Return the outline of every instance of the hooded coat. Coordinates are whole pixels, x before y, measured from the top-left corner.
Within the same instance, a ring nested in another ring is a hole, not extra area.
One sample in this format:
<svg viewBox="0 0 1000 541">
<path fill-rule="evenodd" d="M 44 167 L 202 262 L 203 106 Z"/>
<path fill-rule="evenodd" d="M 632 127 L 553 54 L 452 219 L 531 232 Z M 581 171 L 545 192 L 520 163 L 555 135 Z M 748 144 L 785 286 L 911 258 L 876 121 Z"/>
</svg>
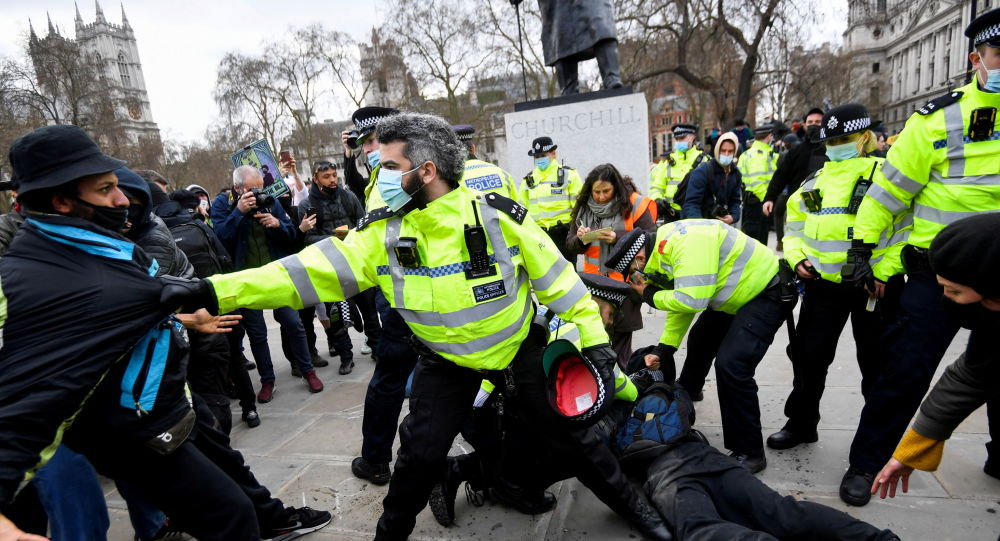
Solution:
<svg viewBox="0 0 1000 541">
<path fill-rule="evenodd" d="M 125 236 L 140 246 L 146 253 L 157 261 L 158 265 L 156 276 L 166 275 L 189 279 L 194 277 L 194 269 L 183 252 L 178 248 L 169 229 L 160 217 L 153 214 L 153 206 L 152 193 L 148 182 L 126 168 L 121 168 L 115 172 L 119 180 L 119 187 L 132 197 L 139 200 L 138 204 L 131 205 L 129 216 L 132 224 Z M 161 199 L 166 200 L 165 193 Z M 162 193 L 157 186 L 156 190 Z"/>
<path fill-rule="evenodd" d="M 594 46 L 603 40 L 616 40 L 613 4 L 611 0 L 537 0 L 542 18 L 542 35 L 544 62 L 548 66 L 553 66 L 560 61 L 583 61 L 595 58 Z"/>
</svg>

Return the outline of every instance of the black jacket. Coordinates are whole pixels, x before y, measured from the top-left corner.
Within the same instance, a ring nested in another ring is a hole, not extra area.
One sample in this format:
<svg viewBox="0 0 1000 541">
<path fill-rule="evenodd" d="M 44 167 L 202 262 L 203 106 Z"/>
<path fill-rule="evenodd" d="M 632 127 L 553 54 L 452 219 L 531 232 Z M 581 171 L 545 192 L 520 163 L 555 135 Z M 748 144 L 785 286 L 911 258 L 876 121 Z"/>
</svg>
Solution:
<svg viewBox="0 0 1000 541">
<path fill-rule="evenodd" d="M 735 222 L 739 221 L 741 214 L 741 203 L 742 179 L 741 174 L 735 163 L 730 166 L 728 172 L 712 157 L 690 173 L 682 210 L 682 219 L 714 218 L 712 211 L 716 204 L 725 206 Z"/>
<path fill-rule="evenodd" d="M 160 305 L 161 282 L 150 273 L 154 261 L 132 242 L 82 219 L 61 216 L 32 214 L 0 262 L 0 285 L 7 310 L 2 318 L 3 345 L 0 349 L 0 505 L 8 504 L 28 470 L 43 462 L 42 451 L 60 438 L 72 448 L 74 441 L 112 436 L 142 442 L 173 426 L 191 410 L 183 392 L 187 353 L 171 336 L 168 359 L 154 366 L 142 350 L 138 358 L 132 354 L 139 341 L 162 330 L 175 307 Z M 130 365 L 139 374 L 134 380 L 125 373 Z M 141 402 L 148 414 L 138 415 L 135 402 Z M 146 391 L 153 392 L 155 404 L 146 402 Z M 132 401 L 134 391 L 139 391 L 141 400 Z M 60 426 L 65 423 L 71 427 L 65 433 Z M 156 387 L 155 375 L 163 375 Z"/>
<path fill-rule="evenodd" d="M 345 157 L 343 165 L 344 179 L 348 188 L 357 198 L 363 205 L 365 201 L 365 190 L 370 180 L 370 176 L 366 176 L 357 169 L 361 159 L 360 157 Z"/>
<path fill-rule="evenodd" d="M 17 210 L 12 210 L 7 213 L 0 216 L 0 257 L 6 252 L 18 230 L 24 222 L 23 216 Z"/>
<path fill-rule="evenodd" d="M 234 193 L 227 202 L 225 196 L 220 195 L 213 204 L 211 216 L 217 236 L 226 248 L 232 259 L 236 270 L 243 270 L 248 250 L 252 224 L 257 219 L 253 217 L 260 209 L 254 209 L 244 215 L 237 207 L 237 199 Z M 276 202 L 268 210 L 280 223 L 279 227 L 264 229 L 271 260 L 276 260 L 296 252 L 296 244 L 300 231 L 287 214 L 281 204 Z"/>
<path fill-rule="evenodd" d="M 184 252 L 194 269 L 195 275 L 199 278 L 205 278 L 214 274 L 229 272 L 232 268 L 232 262 L 226 249 L 218 238 L 214 230 L 210 227 L 197 215 L 186 209 L 174 200 L 157 206 L 156 213 L 170 230 L 176 245 Z M 190 227 L 200 232 L 201 242 L 191 243 L 195 246 L 187 249 L 183 243 L 187 237 L 182 229 Z"/>
<path fill-rule="evenodd" d="M 797 190 L 806 177 L 812 173 L 819 170 L 828 159 L 825 153 L 825 145 L 821 143 L 816 143 L 806 140 L 791 150 L 780 160 L 769 184 L 764 200 L 774 202 L 787 186 L 789 194 Z"/>
<path fill-rule="evenodd" d="M 316 226 L 311 230 L 305 233 L 305 244 L 312 244 L 333 235 L 336 228 L 346 225 L 350 228 L 356 227 L 359 220 L 365 214 L 363 206 L 355 194 L 340 184 L 331 194 L 324 192 L 315 182 L 310 189 L 308 198 L 300 203 L 298 207 L 298 213 L 301 218 L 307 215 L 306 210 L 311 207 L 317 217 Z"/>
</svg>

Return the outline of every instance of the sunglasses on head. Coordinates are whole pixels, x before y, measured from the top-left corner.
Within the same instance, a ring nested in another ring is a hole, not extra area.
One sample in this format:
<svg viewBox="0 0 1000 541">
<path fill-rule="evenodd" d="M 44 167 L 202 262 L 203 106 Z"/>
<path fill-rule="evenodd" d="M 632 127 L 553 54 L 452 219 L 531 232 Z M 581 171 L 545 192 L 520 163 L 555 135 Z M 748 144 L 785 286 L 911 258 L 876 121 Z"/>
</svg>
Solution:
<svg viewBox="0 0 1000 541">
<path fill-rule="evenodd" d="M 314 169 L 314 173 L 316 173 L 332 169 L 336 170 L 334 164 L 328 161 L 318 161 Z"/>
</svg>

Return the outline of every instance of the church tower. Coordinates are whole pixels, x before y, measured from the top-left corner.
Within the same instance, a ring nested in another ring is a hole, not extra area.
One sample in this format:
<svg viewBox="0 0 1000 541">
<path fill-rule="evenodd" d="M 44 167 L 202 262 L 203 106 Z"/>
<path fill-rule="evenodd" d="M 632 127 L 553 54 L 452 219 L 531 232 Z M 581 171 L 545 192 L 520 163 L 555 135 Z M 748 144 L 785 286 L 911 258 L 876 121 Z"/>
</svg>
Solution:
<svg viewBox="0 0 1000 541">
<path fill-rule="evenodd" d="M 75 20 L 76 41 L 82 53 L 97 59 L 105 69 L 105 76 L 112 82 L 120 100 L 119 116 L 129 138 L 134 142 L 141 138 L 159 138 L 159 130 L 153 119 L 134 32 L 121 5 L 121 24 L 114 24 L 107 21 L 99 0 L 95 0 L 95 21 L 85 24 L 77 5 Z"/>
</svg>

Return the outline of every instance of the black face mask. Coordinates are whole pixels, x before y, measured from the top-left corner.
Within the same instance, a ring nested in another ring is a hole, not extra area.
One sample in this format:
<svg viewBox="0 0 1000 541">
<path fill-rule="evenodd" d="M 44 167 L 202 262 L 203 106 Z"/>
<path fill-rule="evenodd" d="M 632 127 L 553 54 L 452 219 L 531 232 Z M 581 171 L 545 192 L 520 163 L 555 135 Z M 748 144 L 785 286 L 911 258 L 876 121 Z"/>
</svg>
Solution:
<svg viewBox="0 0 1000 541">
<path fill-rule="evenodd" d="M 77 198 L 76 201 L 84 206 L 89 208 L 93 211 L 91 216 L 86 219 L 97 225 L 119 234 L 125 226 L 128 220 L 129 208 L 110 207 L 94 205 L 81 199 Z"/>
<path fill-rule="evenodd" d="M 334 187 L 320 186 L 320 191 L 325 194 L 328 195 L 332 195 L 336 192 L 336 188 Z"/>
<path fill-rule="evenodd" d="M 806 127 L 807 137 L 809 141 L 815 142 L 819 136 L 820 126 L 816 125 L 810 125 Z"/>
<path fill-rule="evenodd" d="M 1000 321 L 1000 313 L 988 309 L 980 303 L 964 304 L 960 304 L 944 296 L 942 300 L 945 310 L 961 327 L 972 330 L 980 328 L 992 328 L 996 329 Z"/>
</svg>

